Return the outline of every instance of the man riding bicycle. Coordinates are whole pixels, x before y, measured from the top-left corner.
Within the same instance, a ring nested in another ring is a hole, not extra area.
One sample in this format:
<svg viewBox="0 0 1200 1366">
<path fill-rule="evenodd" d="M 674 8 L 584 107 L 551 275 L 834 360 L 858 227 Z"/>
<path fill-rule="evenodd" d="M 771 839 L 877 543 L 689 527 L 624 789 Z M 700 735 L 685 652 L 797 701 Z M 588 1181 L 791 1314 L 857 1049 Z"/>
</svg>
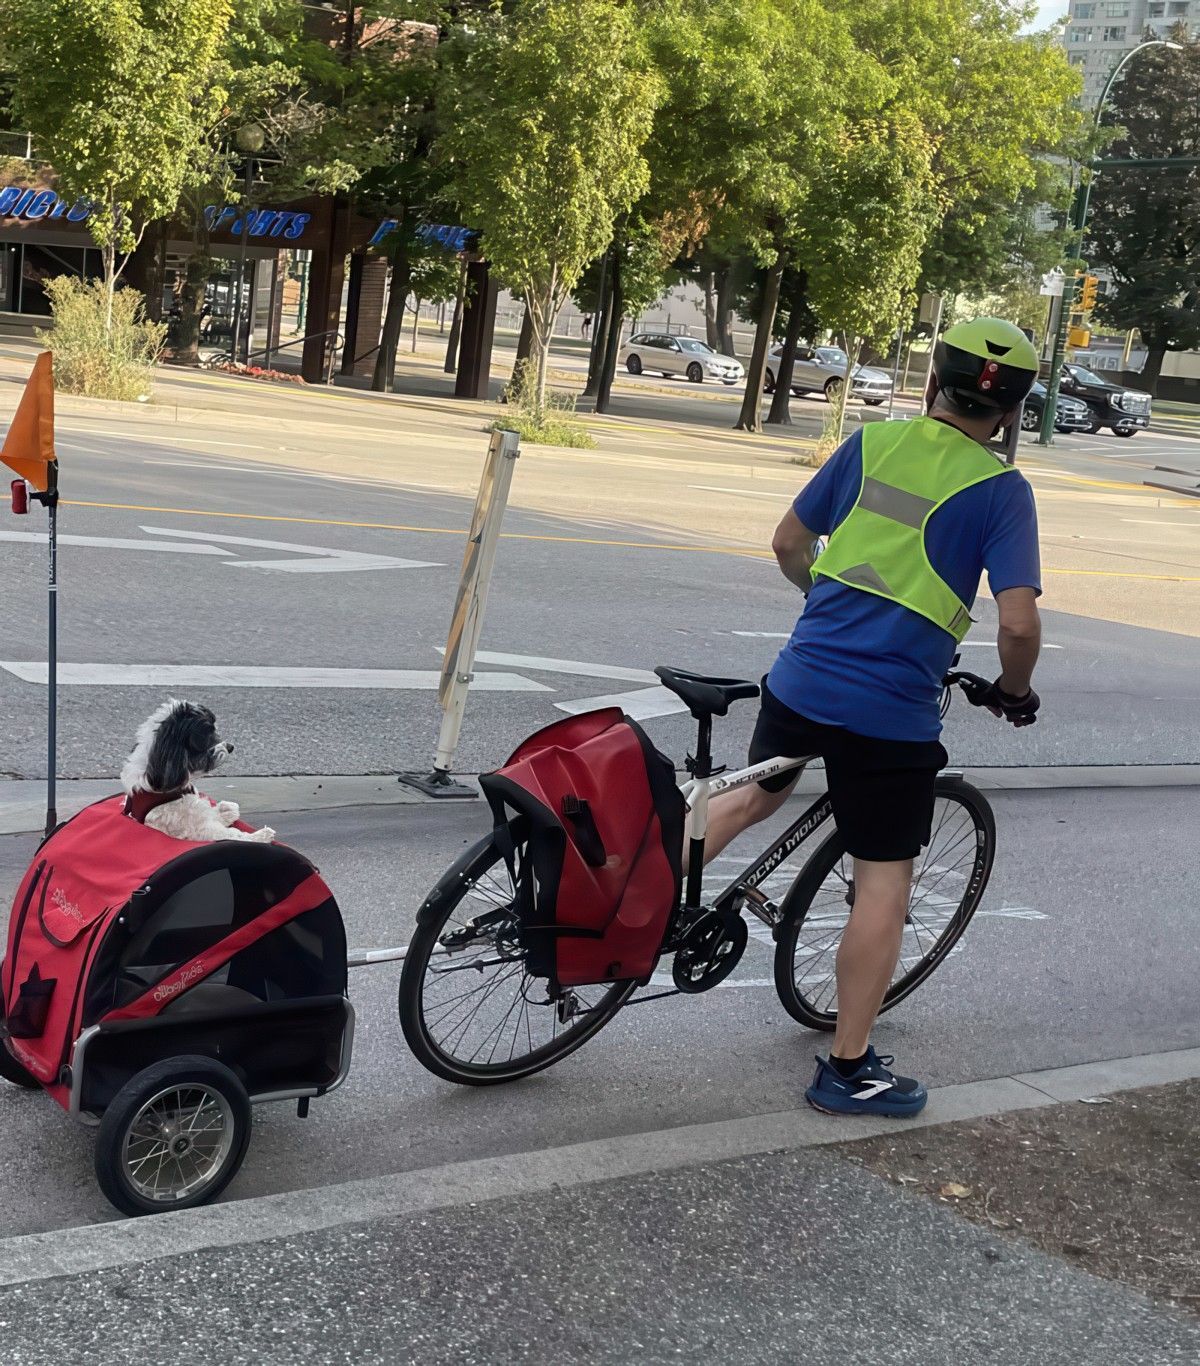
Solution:
<svg viewBox="0 0 1200 1366">
<path fill-rule="evenodd" d="M 915 858 L 930 837 L 936 775 L 948 760 L 939 738 L 941 683 L 971 622 L 970 612 L 984 570 L 999 612 L 999 674 L 982 704 L 1017 727 L 1034 723 L 1040 703 L 1030 684 L 1040 649 L 1040 570 L 1036 508 L 1025 477 L 984 447 L 1002 427 L 1012 424 L 1037 375 L 1038 355 L 1027 337 L 1010 322 L 985 317 L 951 327 L 937 343 L 926 399 L 927 415 L 904 423 L 870 423 L 845 441 L 794 502 L 774 533 L 773 548 L 783 574 L 809 596 L 803 613 L 766 679 L 749 761 L 818 755 L 824 759 L 836 822 L 854 862 L 854 904 L 837 953 L 838 1022 L 828 1060 L 820 1058 L 806 1097 L 815 1108 L 835 1113 L 916 1115 L 928 1100 L 924 1085 L 892 1073 L 868 1040 L 899 957 Z M 714 857 L 746 828 L 779 810 L 796 784 L 797 769 L 711 800 L 705 858 Z M 829 537 L 818 558 L 817 537 Z"/>
</svg>

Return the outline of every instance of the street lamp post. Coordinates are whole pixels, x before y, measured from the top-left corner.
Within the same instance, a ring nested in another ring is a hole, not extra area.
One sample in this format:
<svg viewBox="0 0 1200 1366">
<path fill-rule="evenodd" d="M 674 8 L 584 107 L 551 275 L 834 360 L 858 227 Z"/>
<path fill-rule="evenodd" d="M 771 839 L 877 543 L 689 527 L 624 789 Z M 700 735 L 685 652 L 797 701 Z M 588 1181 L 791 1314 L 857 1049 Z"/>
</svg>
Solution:
<svg viewBox="0 0 1200 1366">
<path fill-rule="evenodd" d="M 1072 305 L 1075 298 L 1075 280 L 1073 274 L 1064 279 L 1058 327 L 1055 333 L 1038 444 L 1045 446 L 1053 444 L 1054 426 Z M 1082 167 L 1080 185 L 1076 193 L 1072 218 L 1069 260 L 1081 259 L 1090 201 L 1092 182 L 1097 170 L 1093 167 L 1087 170 Z M 1176 51 L 1182 50 L 1180 44 L 1164 39 L 1150 39 L 1130 50 L 1114 67 L 1108 78 L 1095 108 L 1093 126 L 1098 130 L 1107 99 L 1121 71 L 1139 53 L 1156 46 L 1163 46 Z"/>
<path fill-rule="evenodd" d="M 265 141 L 265 132 L 261 125 L 251 122 L 239 128 L 235 135 L 235 142 L 245 158 L 245 176 L 243 188 L 241 222 L 240 227 L 238 265 L 235 292 L 231 352 L 231 360 L 236 364 L 239 357 L 242 335 L 242 309 L 250 210 L 249 203 L 253 188 L 256 154 L 262 151 Z"/>
</svg>

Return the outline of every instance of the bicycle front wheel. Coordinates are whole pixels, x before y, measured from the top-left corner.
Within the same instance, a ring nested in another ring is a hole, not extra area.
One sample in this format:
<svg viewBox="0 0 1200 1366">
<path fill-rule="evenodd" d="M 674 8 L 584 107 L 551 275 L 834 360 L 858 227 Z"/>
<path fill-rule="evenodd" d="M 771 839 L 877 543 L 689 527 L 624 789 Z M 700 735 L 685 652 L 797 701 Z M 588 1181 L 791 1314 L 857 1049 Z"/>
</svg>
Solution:
<svg viewBox="0 0 1200 1366">
<path fill-rule="evenodd" d="M 912 888 L 899 959 L 881 1008 L 885 1012 L 911 994 L 953 950 L 979 905 L 990 875 L 995 851 L 995 824 L 992 809 L 979 791 L 959 778 L 939 777 L 935 791 L 935 804 L 930 841 L 915 862 Z M 852 862 L 837 831 L 820 845 L 784 900 L 775 958 L 775 984 L 782 1003 L 790 1015 L 808 1028 L 831 1032 L 837 1025 L 836 953 L 853 904 Z"/>
<path fill-rule="evenodd" d="M 576 1050 L 611 1020 L 637 988 L 634 981 L 573 988 L 550 1000 L 547 979 L 530 975 L 519 939 L 516 892 L 506 861 L 491 836 L 464 854 L 442 879 L 425 906 L 407 952 L 399 988 L 399 1016 L 404 1037 L 415 1056 L 428 1070 L 447 1080 L 466 1085 L 486 1085 L 515 1080 L 544 1069 Z M 512 828 L 518 860 L 522 857 L 523 830 L 516 823 Z"/>
</svg>

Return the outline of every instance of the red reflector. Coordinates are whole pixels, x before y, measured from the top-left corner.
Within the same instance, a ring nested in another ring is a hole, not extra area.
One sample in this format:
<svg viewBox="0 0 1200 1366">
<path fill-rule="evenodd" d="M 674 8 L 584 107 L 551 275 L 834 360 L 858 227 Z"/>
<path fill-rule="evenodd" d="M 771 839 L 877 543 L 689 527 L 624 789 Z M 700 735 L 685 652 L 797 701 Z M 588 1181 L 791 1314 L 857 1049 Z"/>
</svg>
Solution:
<svg viewBox="0 0 1200 1366">
<path fill-rule="evenodd" d="M 28 513 L 29 509 L 28 485 L 24 479 L 16 479 L 11 482 L 11 496 L 12 510 L 14 514 L 23 515 Z"/>
</svg>

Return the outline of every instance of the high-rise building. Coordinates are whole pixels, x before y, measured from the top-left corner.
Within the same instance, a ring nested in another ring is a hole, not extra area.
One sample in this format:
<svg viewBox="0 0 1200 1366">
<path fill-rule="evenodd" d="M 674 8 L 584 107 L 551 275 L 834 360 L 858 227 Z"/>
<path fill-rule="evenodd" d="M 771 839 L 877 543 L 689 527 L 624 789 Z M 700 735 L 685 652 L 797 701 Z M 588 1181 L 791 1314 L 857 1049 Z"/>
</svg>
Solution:
<svg viewBox="0 0 1200 1366">
<path fill-rule="evenodd" d="M 1070 0 L 1068 24 L 1064 39 L 1069 61 L 1082 69 L 1084 80 L 1082 102 L 1086 108 L 1095 105 L 1111 72 L 1122 56 L 1149 36 L 1166 37 L 1176 25 L 1183 23 L 1194 33 L 1200 32 L 1200 0 Z"/>
</svg>

